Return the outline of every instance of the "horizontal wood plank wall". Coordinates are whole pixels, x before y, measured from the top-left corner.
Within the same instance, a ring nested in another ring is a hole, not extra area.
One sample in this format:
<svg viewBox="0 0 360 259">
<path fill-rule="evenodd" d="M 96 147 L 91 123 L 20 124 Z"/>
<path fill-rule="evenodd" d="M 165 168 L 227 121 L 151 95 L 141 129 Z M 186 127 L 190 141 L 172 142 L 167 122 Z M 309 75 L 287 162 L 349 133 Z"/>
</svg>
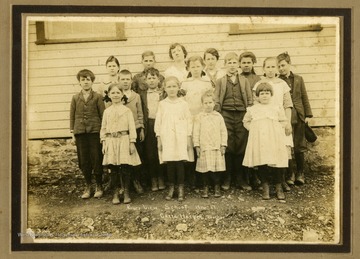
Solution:
<svg viewBox="0 0 360 259">
<path fill-rule="evenodd" d="M 70 102 L 72 95 L 80 90 L 75 76 L 79 70 L 86 68 L 92 70 L 96 76 L 94 88 L 98 86 L 102 78 L 106 76 L 105 62 L 109 55 L 115 55 L 120 61 L 122 69 L 128 69 L 134 74 L 142 71 L 141 58 L 141 53 L 146 50 L 151 50 L 155 53 L 157 62 L 156 67 L 162 72 L 172 63 L 168 55 L 169 44 L 176 42 L 183 43 L 190 55 L 202 55 L 205 49 L 211 47 L 217 48 L 221 56 L 218 65 L 220 69 L 223 65 L 223 57 L 228 52 L 233 51 L 239 54 L 244 51 L 254 51 L 258 61 L 254 68 L 258 75 L 262 74 L 262 61 L 269 56 L 275 56 L 280 53 L 286 51 L 291 55 L 293 66 L 293 71 L 303 76 L 310 100 L 314 115 L 313 123 L 317 126 L 332 126 L 336 124 L 335 113 L 336 90 L 335 72 L 335 27 L 323 25 L 324 29 L 319 32 L 295 32 L 240 35 L 228 35 L 230 25 L 224 24 L 206 24 L 202 25 L 184 24 L 158 24 L 154 27 L 150 24 L 130 23 L 125 24 L 126 41 L 97 42 L 65 44 L 35 45 L 36 33 L 35 22 L 29 24 L 28 81 L 27 131 L 29 139 L 42 138 L 69 137 L 69 114 Z"/>
</svg>

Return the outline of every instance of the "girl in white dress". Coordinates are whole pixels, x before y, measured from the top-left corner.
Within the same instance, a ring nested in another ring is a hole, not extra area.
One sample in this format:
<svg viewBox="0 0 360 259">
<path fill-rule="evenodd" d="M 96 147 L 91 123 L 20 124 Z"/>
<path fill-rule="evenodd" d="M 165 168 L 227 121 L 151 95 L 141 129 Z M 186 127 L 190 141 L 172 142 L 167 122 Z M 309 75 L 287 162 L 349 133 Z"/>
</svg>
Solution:
<svg viewBox="0 0 360 259">
<path fill-rule="evenodd" d="M 156 116 L 154 129 L 157 137 L 160 163 L 166 163 L 167 167 L 168 180 L 169 184 L 169 191 L 166 197 L 167 200 L 171 200 L 173 196 L 174 192 L 175 176 L 177 176 L 178 192 L 178 200 L 181 201 L 184 199 L 184 161 L 194 161 L 194 154 L 192 146 L 191 148 L 192 124 L 192 117 L 187 102 L 182 98 L 177 96 L 180 89 L 180 81 L 175 77 L 167 77 L 164 82 L 164 89 L 167 95 L 167 97 L 159 103 L 158 110 Z"/>
<path fill-rule="evenodd" d="M 126 100 L 119 84 L 113 82 L 108 89 L 108 94 L 113 104 L 107 108 L 104 112 L 100 134 L 101 141 L 103 145 L 103 165 L 108 165 L 111 171 L 112 181 L 115 187 L 113 199 L 113 204 L 119 204 L 119 187 L 120 178 L 121 176 L 124 184 L 124 203 L 130 203 L 129 190 L 130 176 L 131 166 L 136 166 L 142 164 L 135 146 L 136 136 L 136 129 L 133 115 L 130 109 L 123 105 L 123 101 L 126 102 Z"/>
<path fill-rule="evenodd" d="M 255 94 L 259 102 L 253 106 L 248 108 L 243 120 L 244 126 L 249 131 L 249 135 L 244 158 L 243 165 L 251 168 L 258 167 L 258 171 L 261 178 L 263 190 L 263 199 L 269 199 L 269 175 L 274 176 L 276 191 L 278 199 L 285 199 L 281 184 L 282 182 L 282 169 L 288 167 L 288 157 L 285 140 L 285 128 L 287 121 L 283 108 L 271 102 L 273 95 L 273 88 L 269 83 L 263 82 L 257 86 Z"/>
<path fill-rule="evenodd" d="M 263 82 L 268 82 L 273 88 L 273 97 L 271 101 L 272 103 L 283 107 L 286 116 L 288 120 L 285 126 L 285 139 L 288 153 L 288 157 L 289 161 L 292 159 L 291 150 L 293 146 L 292 129 L 291 121 L 291 117 L 293 105 L 290 93 L 290 89 L 285 81 L 277 77 L 278 69 L 278 63 L 276 57 L 269 57 L 264 60 L 263 65 L 263 69 L 265 73 L 265 77 L 264 77 L 254 85 L 253 91 L 255 91 L 258 85 Z M 290 187 L 286 184 L 285 177 L 286 170 L 283 170 L 283 177 L 282 186 L 285 191 L 290 191 Z M 256 95 L 255 100 L 256 102 Z"/>
<path fill-rule="evenodd" d="M 215 103 L 214 98 L 213 91 L 209 90 L 203 94 L 201 99 L 202 101 L 203 111 L 196 116 L 194 121 L 193 140 L 197 156 L 196 171 L 201 173 L 204 188 L 202 196 L 204 198 L 208 198 L 208 194 L 209 174 L 211 177 L 215 186 L 215 197 L 220 197 L 220 176 L 219 172 L 225 172 L 225 156 L 224 156 L 227 144 L 227 129 L 223 118 L 221 114 L 214 110 Z"/>
</svg>

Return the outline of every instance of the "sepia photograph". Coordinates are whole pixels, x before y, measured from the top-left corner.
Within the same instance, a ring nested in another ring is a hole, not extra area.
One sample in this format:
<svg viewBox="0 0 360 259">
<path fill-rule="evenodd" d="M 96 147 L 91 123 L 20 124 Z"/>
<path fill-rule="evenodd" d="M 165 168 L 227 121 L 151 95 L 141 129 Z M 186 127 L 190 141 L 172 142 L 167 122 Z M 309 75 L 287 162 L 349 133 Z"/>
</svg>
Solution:
<svg viewBox="0 0 360 259">
<path fill-rule="evenodd" d="M 68 242 L 92 239 L 104 241 L 139 242 L 264 242 L 339 243 L 339 171 L 336 163 L 339 159 L 339 98 L 339 19 L 311 17 L 168 17 L 164 16 L 140 17 L 29 17 L 27 19 L 26 87 L 27 99 L 27 214 L 26 231 L 36 243 L 45 240 Z M 276 140 L 278 136 L 267 128 L 267 121 L 278 113 L 263 115 L 269 108 L 248 113 L 249 120 L 265 120 L 258 122 L 254 134 L 242 125 L 246 108 L 261 105 L 256 88 L 262 84 L 282 108 L 283 136 L 290 125 L 289 144 Z M 138 155 L 127 161 L 116 143 L 109 143 L 109 153 L 103 151 L 108 135 L 123 132 L 134 146 Z M 212 148 L 220 153 L 219 161 L 212 163 L 217 157 L 205 157 L 202 166 L 197 158 L 187 153 L 187 137 L 191 137 L 192 148 Z M 114 104 L 109 99 L 114 85 L 120 96 L 126 95 L 129 100 L 120 104 L 130 109 L 130 118 L 121 115 L 121 110 L 107 113 Z M 186 93 L 173 99 L 185 100 L 189 111 L 177 112 L 184 107 L 165 101 L 170 95 L 167 89 L 169 85 Z M 191 116 L 184 125 L 185 137 L 167 131 L 182 130 L 166 121 L 178 115 L 177 121 Z M 214 114 L 214 121 L 197 118 L 206 115 L 203 93 L 211 89 L 209 101 L 213 104 L 209 114 Z M 308 141 L 305 137 L 305 125 L 310 125 L 318 139 Z M 163 142 L 164 154 L 158 155 L 159 144 L 156 138 L 164 138 L 171 144 L 167 147 Z M 232 73 L 239 77 L 233 83 L 228 81 Z M 155 96 L 150 98 L 149 91 L 156 91 Z M 290 109 L 290 119 L 283 116 Z M 277 145 L 283 144 L 285 155 Z M 237 93 L 231 88 L 238 84 Z M 258 134 L 269 134 L 262 139 Z M 248 166 L 243 165 L 244 155 Z M 87 90 L 89 101 L 84 97 Z M 215 121 L 221 113 L 220 122 Z M 186 155 L 181 154 L 183 146 Z"/>
<path fill-rule="evenodd" d="M 348 232 L 344 218 L 343 132 L 344 118 L 343 97 L 346 86 L 343 75 L 344 23 L 340 16 L 231 14 L 151 13 L 138 13 L 84 14 L 53 13 L 25 14 L 21 20 L 21 109 L 21 141 L 25 154 L 22 158 L 21 176 L 14 178 L 23 187 L 16 192 L 21 196 L 20 217 L 12 238 L 20 240 L 20 244 L 49 249 L 48 244 L 88 244 L 113 244 L 126 251 L 146 250 L 155 251 L 188 250 L 187 245 L 196 251 L 222 251 L 225 245 L 235 246 L 235 250 L 257 251 L 254 245 L 270 245 L 263 251 L 274 251 L 277 245 L 285 245 L 290 252 L 309 248 L 342 246 Z M 125 244 L 140 245 L 132 248 Z"/>
</svg>

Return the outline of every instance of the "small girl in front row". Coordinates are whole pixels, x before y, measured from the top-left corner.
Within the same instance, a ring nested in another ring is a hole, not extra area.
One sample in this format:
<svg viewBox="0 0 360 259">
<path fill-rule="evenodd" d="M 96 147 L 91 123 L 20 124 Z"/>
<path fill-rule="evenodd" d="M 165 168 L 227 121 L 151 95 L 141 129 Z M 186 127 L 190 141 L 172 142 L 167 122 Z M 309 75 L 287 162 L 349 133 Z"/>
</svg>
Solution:
<svg viewBox="0 0 360 259">
<path fill-rule="evenodd" d="M 208 194 L 209 172 L 215 184 L 215 197 L 220 197 L 220 176 L 219 172 L 225 172 L 225 156 L 224 156 L 227 144 L 227 129 L 222 115 L 214 110 L 215 103 L 214 98 L 213 91 L 209 90 L 203 94 L 201 98 L 203 111 L 196 116 L 194 121 L 193 140 L 197 155 L 196 171 L 201 173 L 204 187 L 202 197 L 204 198 L 208 198 Z"/>
<path fill-rule="evenodd" d="M 184 90 L 185 93 L 184 100 L 188 103 L 190 111 L 194 119 L 202 110 L 202 103 L 201 98 L 204 93 L 209 90 L 213 90 L 211 82 L 209 78 L 205 77 L 205 72 L 203 71 L 205 64 L 201 56 L 192 56 L 186 61 L 187 67 L 188 72 L 189 70 L 189 76 L 186 80 L 181 83 L 181 90 Z M 197 188 L 199 175 L 198 175 L 195 170 L 196 165 L 194 161 L 193 163 L 186 163 L 186 177 L 188 182 L 193 188 Z"/>
<path fill-rule="evenodd" d="M 249 135 L 244 158 L 243 165 L 251 168 L 258 167 L 258 172 L 262 182 L 263 191 L 262 198 L 266 200 L 270 199 L 269 184 L 270 175 L 275 181 L 276 193 L 279 200 L 286 199 L 282 187 L 282 177 L 283 171 L 288 167 L 288 155 L 285 140 L 285 127 L 288 121 L 283 108 L 276 104 L 271 104 L 271 99 L 273 95 L 273 88 L 269 83 L 263 82 L 258 85 L 256 89 L 255 94 L 258 99 L 258 103 L 253 106 L 248 108 L 243 120 L 244 127 L 249 131 Z"/>
<path fill-rule="evenodd" d="M 101 129 L 100 136 L 103 147 L 103 165 L 108 165 L 111 171 L 112 182 L 115 187 L 112 203 L 115 204 L 120 204 L 119 195 L 120 176 L 122 178 L 124 185 L 124 203 L 126 204 L 131 202 L 129 194 L 130 175 L 131 167 L 142 164 L 135 146 L 136 138 L 137 137 L 134 119 L 131 110 L 123 105 L 123 100 L 126 105 L 126 99 L 119 84 L 117 83 L 112 83 L 108 89 L 108 95 L 112 103 L 104 112 Z"/>
<path fill-rule="evenodd" d="M 164 80 L 164 89 L 167 95 L 165 99 L 159 102 L 158 109 L 156 116 L 154 129 L 157 137 L 160 163 L 166 163 L 168 176 L 169 190 L 166 200 L 171 200 L 174 194 L 175 176 L 177 176 L 178 192 L 178 200 L 180 201 L 184 200 L 184 177 L 185 173 L 184 164 L 185 161 L 194 161 L 194 154 L 191 141 L 193 121 L 187 102 L 182 98 L 178 96 L 180 88 L 180 82 L 175 76 L 170 76 Z"/>
</svg>

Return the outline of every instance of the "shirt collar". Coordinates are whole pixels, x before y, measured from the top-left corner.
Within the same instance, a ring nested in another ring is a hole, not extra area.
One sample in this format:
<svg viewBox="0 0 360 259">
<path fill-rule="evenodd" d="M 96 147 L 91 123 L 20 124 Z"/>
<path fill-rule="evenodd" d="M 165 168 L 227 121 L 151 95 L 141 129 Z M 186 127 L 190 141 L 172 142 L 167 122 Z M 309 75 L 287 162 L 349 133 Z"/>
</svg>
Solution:
<svg viewBox="0 0 360 259">
<path fill-rule="evenodd" d="M 155 88 L 156 89 L 152 89 L 148 88 L 147 91 L 149 93 L 154 93 L 159 91 Z"/>
<path fill-rule="evenodd" d="M 238 75 L 238 71 L 235 71 L 237 72 L 230 74 L 232 73 L 228 73 L 226 74 L 230 77 Z"/>
<path fill-rule="evenodd" d="M 92 89 L 90 89 L 90 90 L 86 92 L 86 91 L 81 90 L 81 93 L 84 95 L 90 95 L 92 91 Z"/>
<path fill-rule="evenodd" d="M 289 76 L 282 75 L 281 77 L 286 78 L 293 78 L 294 77 L 294 73 L 293 75 L 292 71 L 290 71 Z"/>
</svg>

